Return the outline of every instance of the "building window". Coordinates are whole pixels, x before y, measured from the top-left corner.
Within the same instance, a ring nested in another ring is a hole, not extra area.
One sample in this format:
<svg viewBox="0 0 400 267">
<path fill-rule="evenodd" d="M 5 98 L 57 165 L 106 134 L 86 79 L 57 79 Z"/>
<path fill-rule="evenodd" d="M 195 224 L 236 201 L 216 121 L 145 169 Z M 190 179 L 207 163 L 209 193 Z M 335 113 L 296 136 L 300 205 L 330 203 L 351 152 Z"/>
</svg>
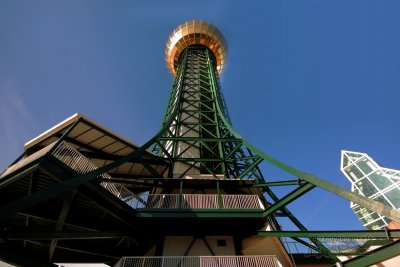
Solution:
<svg viewBox="0 0 400 267">
<path fill-rule="evenodd" d="M 356 183 L 356 185 L 361 192 L 367 197 L 373 195 L 378 192 L 378 191 L 368 179 L 369 178 L 364 178 Z"/>
<path fill-rule="evenodd" d="M 390 179 L 383 175 L 383 173 L 379 171 L 377 171 L 375 172 L 370 174 L 369 177 L 372 182 L 381 190 L 383 190 L 393 185 Z"/>
<path fill-rule="evenodd" d="M 396 186 L 395 188 L 383 194 L 389 199 L 389 200 L 392 204 L 393 207 L 398 208 L 400 207 L 400 191 Z"/>
</svg>

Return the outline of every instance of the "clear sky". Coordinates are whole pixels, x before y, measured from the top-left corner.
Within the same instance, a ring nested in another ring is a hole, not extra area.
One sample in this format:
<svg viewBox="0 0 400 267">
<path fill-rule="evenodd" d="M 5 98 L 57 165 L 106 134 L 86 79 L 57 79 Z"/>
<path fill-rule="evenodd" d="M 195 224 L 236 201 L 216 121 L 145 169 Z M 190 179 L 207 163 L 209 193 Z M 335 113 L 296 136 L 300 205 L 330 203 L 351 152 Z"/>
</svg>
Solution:
<svg viewBox="0 0 400 267">
<path fill-rule="evenodd" d="M 234 126 L 238 133 L 264 152 L 294 167 L 348 188 L 349 183 L 339 170 L 341 149 L 366 152 L 382 165 L 389 168 L 400 169 L 400 104 L 400 1 L 357 0 L 229 1 L 27 1 L 1 0 L 0 6 L 0 169 L 4 169 L 22 153 L 24 143 L 78 111 L 137 144 L 142 144 L 159 130 L 173 80 L 165 67 L 164 48 L 168 36 L 178 24 L 191 19 L 207 20 L 219 28 L 227 40 L 229 51 L 227 68 L 221 79 L 222 88 Z M 350 209 L 348 201 L 319 189 L 315 189 L 288 207 L 310 229 L 362 229 L 361 224 Z M 267 168 L 262 172 L 269 181 L 292 179 L 287 175 Z"/>
</svg>

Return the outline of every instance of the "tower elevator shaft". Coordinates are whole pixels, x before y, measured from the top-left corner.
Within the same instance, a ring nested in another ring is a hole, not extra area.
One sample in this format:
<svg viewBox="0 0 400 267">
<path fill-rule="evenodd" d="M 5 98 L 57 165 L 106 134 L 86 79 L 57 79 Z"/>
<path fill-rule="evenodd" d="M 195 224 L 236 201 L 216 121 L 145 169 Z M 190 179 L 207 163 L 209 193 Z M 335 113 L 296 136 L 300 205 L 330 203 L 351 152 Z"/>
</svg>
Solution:
<svg viewBox="0 0 400 267">
<path fill-rule="evenodd" d="M 230 121 L 219 83 L 219 76 L 216 69 L 215 56 L 207 47 L 200 45 L 193 45 L 188 47 L 182 52 L 177 66 L 177 70 L 163 123 L 164 132 L 158 137 L 158 141 L 153 147 L 153 153 L 169 158 L 175 163 L 170 177 L 183 178 L 188 175 L 209 175 L 213 177 L 238 178 L 251 177 L 263 182 L 261 173 L 254 162 L 260 161 L 259 157 L 255 156 L 248 150 L 242 148 L 242 140 L 235 135 L 230 128 Z"/>
</svg>

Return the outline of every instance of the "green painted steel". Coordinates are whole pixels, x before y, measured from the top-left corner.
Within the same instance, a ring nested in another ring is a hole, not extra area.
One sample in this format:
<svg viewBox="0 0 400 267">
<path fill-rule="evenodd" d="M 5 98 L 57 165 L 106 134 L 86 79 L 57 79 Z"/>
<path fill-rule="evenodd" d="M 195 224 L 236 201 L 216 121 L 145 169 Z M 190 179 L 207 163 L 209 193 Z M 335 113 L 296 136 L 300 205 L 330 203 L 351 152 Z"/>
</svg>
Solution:
<svg viewBox="0 0 400 267">
<path fill-rule="evenodd" d="M 361 267 L 368 266 L 381 263 L 381 262 L 397 256 L 399 256 L 400 246 L 400 240 L 391 243 L 374 250 L 352 259 L 342 263 L 341 266 L 346 267 Z M 398 266 L 396 265 L 391 265 L 392 266 Z M 398 264 L 396 263 L 391 263 L 394 264 Z M 385 266 L 389 266 L 389 265 L 385 265 Z"/>
<path fill-rule="evenodd" d="M 254 209 L 142 209 L 135 212 L 135 217 L 140 218 L 195 218 L 250 218 L 262 220 L 262 214 L 260 210 Z"/>
<path fill-rule="evenodd" d="M 306 181 L 312 184 L 376 212 L 392 219 L 396 221 L 400 221 L 400 211 L 392 208 L 373 200 L 369 199 L 351 191 L 310 174 L 298 170 L 283 163 L 264 153 L 252 145 L 235 132 L 230 123 L 219 87 L 218 78 L 210 58 L 208 55 L 207 64 L 202 61 L 205 69 L 207 68 L 210 80 L 207 88 L 213 95 L 208 99 L 213 99 L 215 116 L 219 118 L 219 124 L 215 126 L 219 129 L 224 140 L 219 140 L 211 137 L 212 141 L 216 143 L 221 142 L 227 151 L 221 151 L 227 155 L 224 160 L 220 158 L 222 164 L 226 165 L 226 159 L 232 159 L 237 161 L 226 168 L 226 172 L 224 174 L 226 178 L 255 178 L 261 183 L 265 182 L 263 177 L 259 169 L 259 165 L 263 160 L 293 175 L 299 179 Z M 183 96 L 183 70 L 187 67 L 184 59 L 177 70 L 182 72 L 178 73 L 170 99 L 169 108 L 170 119 L 173 116 L 171 112 L 173 106 L 182 104 L 181 100 Z M 168 137 L 172 138 L 177 137 L 169 131 L 168 133 L 164 133 L 161 137 Z M 206 105 L 202 105 L 207 112 L 214 112 Z M 251 160 L 245 159 L 248 155 L 252 156 L 257 155 Z M 191 144 L 192 146 L 197 142 L 201 141 L 193 139 Z M 162 149 L 154 149 L 153 151 L 162 153 Z M 174 124 L 169 125 L 180 125 L 176 119 Z M 198 114 L 206 114 L 200 109 Z M 187 58 L 187 53 L 191 50 L 186 50 L 185 59 Z M 206 170 L 216 170 L 211 167 Z M 235 150 L 233 154 L 228 152 Z M 169 118 L 167 113 L 165 118 Z M 169 123 L 163 123 L 164 126 Z M 191 167 L 195 166 L 192 163 Z M 174 155 L 178 157 L 181 155 Z M 175 141 L 171 139 L 171 142 Z"/>
<path fill-rule="evenodd" d="M 235 132 L 231 124 L 221 92 L 217 74 L 209 50 L 203 47 L 188 47 L 184 52 L 179 64 L 161 129 L 157 134 L 142 146 L 127 156 L 119 158 L 107 165 L 82 175 L 78 175 L 51 187 L 46 191 L 41 191 L 9 203 L 0 206 L 0 219 L 4 218 L 77 187 L 81 184 L 88 182 L 128 161 L 139 160 L 142 154 L 149 150 L 162 157 L 170 159 L 174 167 L 169 169 L 168 178 L 183 178 L 187 175 L 208 174 L 220 179 L 256 179 L 255 187 L 259 187 L 270 195 L 272 202 L 264 212 L 234 211 L 194 211 L 198 216 L 222 218 L 233 217 L 268 217 L 279 210 L 291 220 L 301 231 L 288 236 L 293 238 L 308 237 L 321 251 L 326 252 L 326 248 L 317 240 L 315 236 L 302 225 L 286 207 L 290 203 L 294 201 L 313 188 L 319 187 L 394 220 L 400 222 L 400 211 L 396 210 L 357 194 L 310 174 L 298 170 L 283 163 L 264 153 L 252 145 Z M 287 181 L 266 181 L 259 167 L 264 162 L 269 163 L 293 175 L 295 180 Z M 297 188 L 281 199 L 276 198 L 270 187 L 277 186 L 293 186 L 298 184 Z M 184 213 L 177 213 L 164 212 L 157 215 L 141 213 L 137 216 L 182 216 Z M 382 233 L 375 237 L 366 231 L 358 235 L 371 238 L 380 238 Z M 258 232 L 263 236 L 279 235 L 273 232 Z M 387 252 L 383 248 L 383 255 L 390 254 L 393 248 L 387 245 Z M 335 257 L 330 255 L 333 260 L 338 261 Z M 349 235 L 356 235 L 353 230 Z M 151 166 L 147 164 L 147 168 L 151 170 Z M 289 232 L 279 232 L 284 235 Z M 394 234 L 398 232 L 389 232 Z"/>
<path fill-rule="evenodd" d="M 266 188 L 273 186 L 282 186 L 299 185 L 306 184 L 307 182 L 303 180 L 290 180 L 288 181 L 277 181 L 271 182 L 259 183 L 254 185 L 255 187 Z"/>
<path fill-rule="evenodd" d="M 263 216 L 265 217 L 270 215 L 281 208 L 282 207 L 287 205 L 295 200 L 315 187 L 314 185 L 308 183 L 303 185 L 302 185 L 291 192 L 280 200 L 278 201 L 274 204 L 270 206 L 263 212 Z"/>
<path fill-rule="evenodd" d="M 225 125 L 225 121 L 230 121 L 219 89 L 218 78 L 210 52 L 206 47 L 195 46 L 187 48 L 180 62 L 164 119 L 163 127 L 167 126 L 167 130 L 157 137 L 157 142 L 152 146 L 152 151 L 158 155 L 171 158 L 175 163 L 179 162 L 180 170 L 175 169 L 174 178 L 181 178 L 189 174 L 206 174 L 220 177 L 240 179 L 253 178 L 260 182 L 264 181 L 258 166 L 262 159 L 243 146 L 242 139 L 235 136 Z M 179 110 L 178 114 L 173 112 Z"/>
<path fill-rule="evenodd" d="M 7 233 L 6 239 L 11 241 L 20 240 L 79 240 L 102 239 L 128 238 L 129 238 L 132 233 L 113 231 L 97 231 L 93 232 L 71 231 L 65 231 L 43 232 L 19 232 L 11 231 Z"/>
<path fill-rule="evenodd" d="M 359 230 L 357 231 L 259 231 L 256 235 L 263 236 L 290 237 L 303 237 L 324 238 L 344 238 L 367 239 L 385 239 L 394 238 L 400 238 L 400 230 Z"/>
<path fill-rule="evenodd" d="M 186 162 L 186 171 L 181 173 L 179 177 L 183 177 L 194 169 L 196 173 L 211 174 L 217 177 L 220 173 L 226 178 L 242 179 L 253 178 L 258 181 L 260 187 L 271 186 L 266 183 L 259 168 L 260 164 L 265 161 L 295 176 L 298 180 L 299 187 L 280 200 L 276 200 L 262 215 L 266 217 L 283 208 L 289 213 L 296 223 L 297 219 L 287 210 L 286 205 L 300 197 L 315 186 L 319 187 L 375 211 L 378 210 L 394 220 L 400 220 L 400 212 L 377 202 L 368 199 L 350 191 L 306 173 L 302 172 L 283 163 L 265 154 L 253 146 L 236 133 L 231 126 L 219 86 L 218 77 L 206 48 L 186 48 L 184 59 L 181 62 L 171 95 L 163 126 L 169 125 L 165 122 L 168 117 L 170 123 L 167 131 L 158 137 L 157 143 L 152 150 L 162 156 L 170 157 L 176 162 Z M 201 151 L 202 155 L 188 157 L 184 154 L 191 149 Z M 311 240 L 325 253 L 330 252 L 317 240 Z M 179 109 L 180 115 L 172 115 L 172 109 Z M 293 185 L 293 182 L 282 182 L 278 185 Z M 338 260 L 331 255 L 331 259 Z M 184 148 L 183 152 L 178 150 Z M 189 136 L 184 136 L 189 132 Z"/>
</svg>

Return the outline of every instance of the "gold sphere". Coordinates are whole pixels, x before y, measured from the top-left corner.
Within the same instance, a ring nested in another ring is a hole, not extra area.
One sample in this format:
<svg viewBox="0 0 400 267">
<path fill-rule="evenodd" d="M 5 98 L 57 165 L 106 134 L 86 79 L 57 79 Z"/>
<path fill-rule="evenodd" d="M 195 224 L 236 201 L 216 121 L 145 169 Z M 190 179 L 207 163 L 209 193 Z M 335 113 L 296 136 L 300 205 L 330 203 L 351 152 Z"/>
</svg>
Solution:
<svg viewBox="0 0 400 267">
<path fill-rule="evenodd" d="M 216 68 L 219 75 L 221 75 L 226 64 L 227 56 L 227 47 L 226 42 L 222 34 L 216 27 L 209 23 L 201 20 L 191 20 L 183 23 L 176 27 L 168 39 L 165 51 L 165 56 L 167 67 L 171 74 L 175 76 L 178 63 L 179 57 L 183 50 L 188 46 L 197 44 L 207 46 L 213 53 L 216 60 Z"/>
</svg>

